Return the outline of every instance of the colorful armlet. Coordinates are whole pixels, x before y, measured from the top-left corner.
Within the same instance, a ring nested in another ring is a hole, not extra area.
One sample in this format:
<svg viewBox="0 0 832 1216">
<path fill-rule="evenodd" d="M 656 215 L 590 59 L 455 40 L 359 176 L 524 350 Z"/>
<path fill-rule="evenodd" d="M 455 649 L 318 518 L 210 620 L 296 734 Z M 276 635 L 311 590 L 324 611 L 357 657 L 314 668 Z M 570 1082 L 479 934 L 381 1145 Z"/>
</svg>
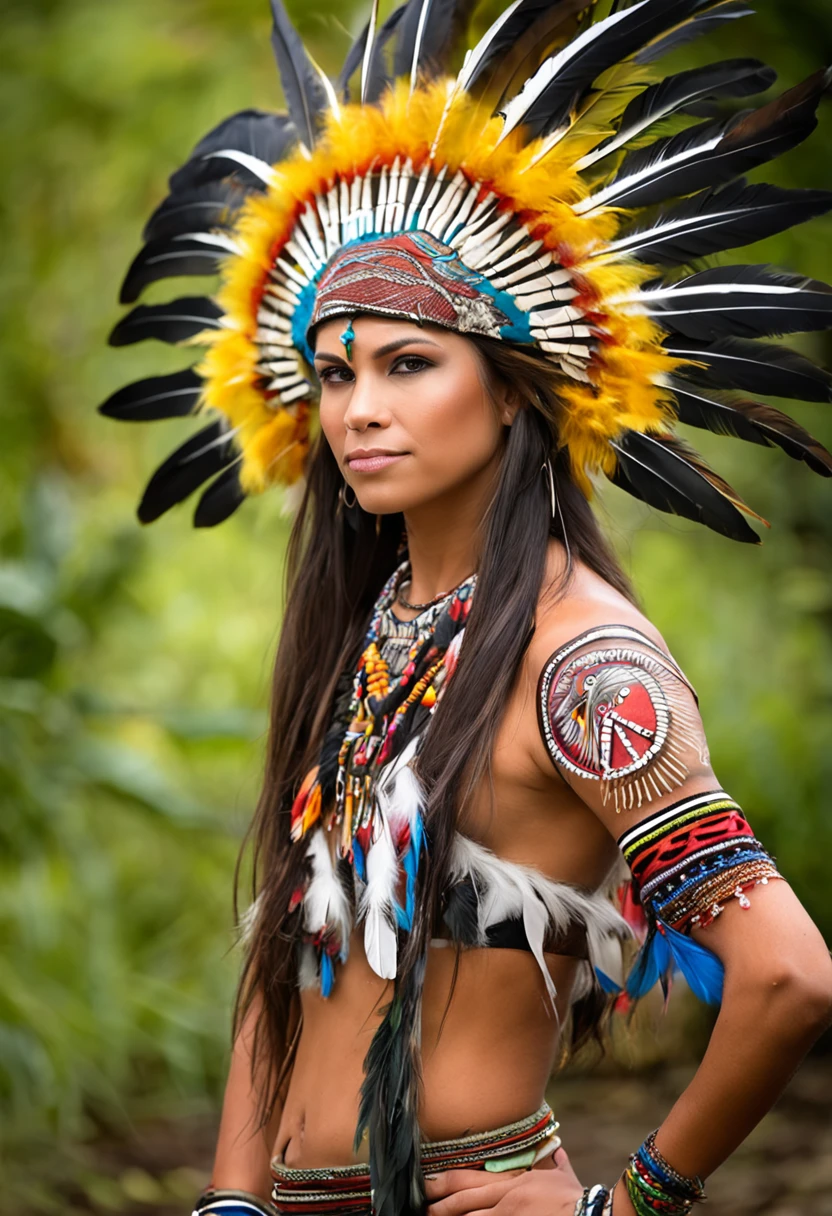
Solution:
<svg viewBox="0 0 832 1216">
<path fill-rule="evenodd" d="M 272 1204 L 258 1196 L 245 1191 L 215 1188 L 211 1187 L 202 1193 L 195 1206 L 192 1216 L 275 1216 L 275 1209 Z"/>
<path fill-rule="evenodd" d="M 634 898 L 642 907 L 647 924 L 647 937 L 626 985 L 631 997 L 644 995 L 660 979 L 665 989 L 674 967 L 680 970 L 697 996 L 710 1003 L 719 1003 L 722 993 L 723 967 L 715 955 L 689 938 L 692 927 L 706 928 L 722 911 L 726 902 L 735 897 L 744 909 L 751 905 L 745 891 L 780 876 L 773 860 L 755 837 L 739 806 L 722 790 L 693 796 L 655 813 L 621 836 L 618 843 L 632 874 Z"/>
</svg>

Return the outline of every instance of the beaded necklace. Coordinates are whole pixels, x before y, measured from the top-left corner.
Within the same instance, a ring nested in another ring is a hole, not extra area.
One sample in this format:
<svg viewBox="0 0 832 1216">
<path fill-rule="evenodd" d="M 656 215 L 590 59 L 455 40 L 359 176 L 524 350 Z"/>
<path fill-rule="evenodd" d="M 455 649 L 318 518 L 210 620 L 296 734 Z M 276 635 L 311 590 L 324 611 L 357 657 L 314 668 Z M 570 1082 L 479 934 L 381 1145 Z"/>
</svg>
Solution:
<svg viewBox="0 0 832 1216">
<path fill-rule="evenodd" d="M 410 621 L 402 621 L 392 612 L 401 585 L 410 573 L 406 562 L 389 578 L 376 602 L 346 701 L 337 708 L 317 765 L 305 778 L 291 809 L 291 840 L 300 842 L 317 823 L 307 851 L 312 875 L 293 895 L 290 909 L 305 901 L 304 942 L 316 948 L 318 981 L 325 996 L 332 989 L 334 957 L 346 958 L 348 926 L 338 893 L 342 886 L 325 837 L 337 832 L 336 855 L 353 872 L 357 920 L 365 919 L 365 946 L 369 963 L 385 979 L 395 976 L 396 929 L 409 930 L 413 920 L 416 876 L 425 843 L 421 791 L 411 769 L 425 727 L 455 666 L 476 583 L 474 574 Z"/>
</svg>

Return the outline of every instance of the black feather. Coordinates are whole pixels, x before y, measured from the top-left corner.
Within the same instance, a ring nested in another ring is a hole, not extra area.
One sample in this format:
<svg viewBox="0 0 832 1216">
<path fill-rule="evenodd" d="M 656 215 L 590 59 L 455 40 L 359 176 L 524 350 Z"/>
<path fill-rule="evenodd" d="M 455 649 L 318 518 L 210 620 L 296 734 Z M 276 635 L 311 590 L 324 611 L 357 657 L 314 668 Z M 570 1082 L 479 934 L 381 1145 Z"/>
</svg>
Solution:
<svg viewBox="0 0 832 1216">
<path fill-rule="evenodd" d="M 474 6 L 474 0 L 408 0 L 399 25 L 393 60 L 394 77 L 405 76 L 410 78 L 419 40 L 416 68 L 417 79 L 430 80 L 448 70 L 458 40 L 465 31 L 470 14 Z"/>
<path fill-rule="evenodd" d="M 726 97 L 745 97 L 766 91 L 776 81 L 776 71 L 757 59 L 731 59 L 717 62 L 669 76 L 644 91 L 627 106 L 621 120 L 621 129 L 650 121 L 701 100 Z"/>
<path fill-rule="evenodd" d="M 115 326 L 109 337 L 109 344 L 116 347 L 128 345 L 151 338 L 171 344 L 175 344 L 188 340 L 206 329 L 219 328 L 219 319 L 223 314 L 217 305 L 208 297 L 183 297 L 165 304 L 136 307 Z"/>
<path fill-rule="evenodd" d="M 297 141 L 297 131 L 287 115 L 249 109 L 230 116 L 213 129 L 197 144 L 187 162 L 170 177 L 169 186 L 173 194 L 213 181 L 232 176 L 236 183 L 249 189 L 264 190 L 265 186 L 261 178 L 233 161 L 214 154 L 227 150 L 241 151 L 271 165 L 280 162 Z"/>
<path fill-rule="evenodd" d="M 420 1135 L 418 1121 L 419 1059 L 422 992 L 426 960 L 422 955 L 407 972 L 396 978 L 393 999 L 385 1009 L 383 1020 L 374 1035 L 364 1063 L 365 1078 L 362 1084 L 355 1144 L 357 1152 L 365 1129 L 368 1133 L 374 1216 L 421 1216 L 424 1211 L 424 1190 L 420 1164 Z"/>
<path fill-rule="evenodd" d="M 704 191 L 659 214 L 649 229 L 627 234 L 620 242 L 621 252 L 651 263 L 684 264 L 698 258 L 761 240 L 832 210 L 832 192 L 817 190 L 790 190 L 766 184 L 750 185 L 741 179 L 721 189 Z"/>
<path fill-rule="evenodd" d="M 237 212 L 250 191 L 232 178 L 212 182 L 168 196 L 152 215 L 143 232 L 143 241 L 164 241 L 187 233 L 208 231 L 217 228 L 231 228 Z"/>
<path fill-rule="evenodd" d="M 351 99 L 349 83 L 353 75 L 361 68 L 365 52 L 370 29 L 368 20 L 358 37 L 350 46 L 341 69 L 334 83 L 335 92 L 345 103 L 349 103 Z"/>
<path fill-rule="evenodd" d="M 121 304 L 133 303 L 148 284 L 167 278 L 212 275 L 216 274 L 220 262 L 227 257 L 229 251 L 207 241 L 187 237 L 151 241 L 139 251 L 128 270 L 120 292 Z"/>
<path fill-rule="evenodd" d="M 392 71 L 388 63 L 388 50 L 390 42 L 404 16 L 407 6 L 403 4 L 394 10 L 377 31 L 371 52 L 368 68 L 365 99 L 368 104 L 377 102 L 392 84 Z"/>
<path fill-rule="evenodd" d="M 676 376 L 697 383 L 718 388 L 729 388 L 772 396 L 812 402 L 832 402 L 832 374 L 802 355 L 784 346 L 732 337 L 724 337 L 709 345 L 672 336 L 664 342 L 669 354 L 697 361 L 704 367 L 688 366 L 676 372 Z"/>
<path fill-rule="evenodd" d="M 704 122 L 680 133 L 657 141 L 626 156 L 609 188 L 604 191 L 604 203 L 631 208 L 654 205 L 676 195 L 685 195 L 704 188 L 721 185 L 755 167 L 773 159 L 802 142 L 815 128 L 817 104 L 832 80 L 830 73 L 821 71 L 761 108 L 738 116 L 726 122 Z M 672 158 L 697 148 L 701 151 L 676 165 L 668 163 Z M 648 169 L 653 171 L 639 181 L 632 178 Z M 721 133 L 721 138 L 715 146 L 708 146 Z"/>
<path fill-rule="evenodd" d="M 235 512 L 246 497 L 239 480 L 239 467 L 236 463 L 219 475 L 203 493 L 198 503 L 194 516 L 194 526 L 199 527 L 213 527 L 223 522 Z"/>
<path fill-rule="evenodd" d="M 476 889 L 471 879 L 468 878 L 453 885 L 448 891 L 443 916 L 443 921 L 449 932 L 452 940 L 462 946 L 476 946 L 480 940 L 478 914 L 478 897 Z"/>
<path fill-rule="evenodd" d="M 199 159 L 217 152 L 232 150 L 245 153 L 270 164 L 276 163 L 283 158 L 296 140 L 297 133 L 288 115 L 281 113 L 275 113 L 252 108 L 235 113 L 222 121 L 202 138 L 192 150 L 189 160 Z M 171 188 L 175 189 L 175 175 L 170 182 Z"/>
<path fill-rule="evenodd" d="M 676 398 L 679 420 L 684 424 L 767 446 L 778 446 L 794 459 L 804 461 L 812 470 L 825 477 L 832 477 L 832 455 L 802 427 L 782 412 L 760 402 L 735 397 L 723 399 L 715 398 L 675 380 L 670 384 Z"/>
<path fill-rule="evenodd" d="M 301 141 L 311 150 L 314 146 L 329 106 L 326 92 L 318 69 L 311 59 L 301 39 L 290 20 L 281 0 L 271 0 L 273 21 L 272 44 L 289 113 Z"/>
<path fill-rule="evenodd" d="M 202 380 L 192 368 L 171 374 L 144 379 L 126 386 L 111 395 L 97 410 L 103 415 L 117 420 L 143 422 L 188 415 L 195 411 L 202 389 Z"/>
<path fill-rule="evenodd" d="M 181 446 L 156 470 L 146 488 L 138 509 L 138 517 L 141 523 L 150 523 L 187 497 L 206 481 L 220 473 L 238 458 L 231 439 L 218 420 L 197 433 Z"/>
<path fill-rule="evenodd" d="M 618 458 L 617 471 L 609 478 L 618 486 L 657 509 L 704 524 L 713 530 L 732 539 L 747 543 L 759 543 L 759 539 L 735 504 L 741 501 L 729 485 L 703 465 L 700 459 L 681 442 L 667 435 L 658 436 L 629 431 L 611 443 Z"/>
<path fill-rule="evenodd" d="M 714 341 L 724 336 L 756 337 L 822 330 L 832 328 L 832 286 L 766 266 L 737 265 L 715 267 L 687 277 L 667 288 L 659 288 L 657 293 L 647 290 L 641 293 L 642 301 L 650 314 L 655 316 L 663 327 L 692 339 Z M 791 290 L 767 293 L 767 288 L 786 288 Z"/>
<path fill-rule="evenodd" d="M 669 28 L 700 10 L 712 6 L 714 0 L 648 0 L 643 6 L 624 10 L 615 23 L 578 49 L 528 107 L 522 119 L 529 140 L 556 130 L 567 121 L 571 112 L 581 97 L 603 72 L 634 54 Z"/>
<path fill-rule="evenodd" d="M 732 20 L 755 14 L 753 10 L 742 0 L 722 0 L 707 10 L 694 15 L 648 43 L 634 58 L 634 62 L 640 65 L 650 63 L 688 43 L 694 39 L 714 31 L 724 20 Z"/>
</svg>

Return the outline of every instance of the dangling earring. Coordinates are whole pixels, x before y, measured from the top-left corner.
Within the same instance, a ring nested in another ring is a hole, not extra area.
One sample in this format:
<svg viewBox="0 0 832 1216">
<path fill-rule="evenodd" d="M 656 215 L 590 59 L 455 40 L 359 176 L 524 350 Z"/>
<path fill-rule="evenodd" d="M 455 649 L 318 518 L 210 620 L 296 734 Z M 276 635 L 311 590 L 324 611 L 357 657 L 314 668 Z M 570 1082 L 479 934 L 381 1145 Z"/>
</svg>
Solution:
<svg viewBox="0 0 832 1216">
<path fill-rule="evenodd" d="M 546 478 L 549 489 L 551 520 L 560 519 L 562 538 L 566 553 L 567 561 L 567 569 L 571 568 L 572 562 L 571 552 L 566 529 L 565 521 L 556 490 L 556 483 L 551 460 L 548 456 L 541 470 Z"/>
<path fill-rule="evenodd" d="M 558 508 L 554 474 L 550 458 L 547 458 L 541 469 L 547 481 L 548 485 L 550 500 L 550 513 L 553 520 L 557 518 Z"/>
<path fill-rule="evenodd" d="M 353 488 L 344 482 L 340 488 L 338 493 L 339 505 L 349 509 L 354 508 L 357 504 L 357 497 Z M 352 501 L 348 500 L 347 495 L 348 491 L 352 493 Z"/>
</svg>

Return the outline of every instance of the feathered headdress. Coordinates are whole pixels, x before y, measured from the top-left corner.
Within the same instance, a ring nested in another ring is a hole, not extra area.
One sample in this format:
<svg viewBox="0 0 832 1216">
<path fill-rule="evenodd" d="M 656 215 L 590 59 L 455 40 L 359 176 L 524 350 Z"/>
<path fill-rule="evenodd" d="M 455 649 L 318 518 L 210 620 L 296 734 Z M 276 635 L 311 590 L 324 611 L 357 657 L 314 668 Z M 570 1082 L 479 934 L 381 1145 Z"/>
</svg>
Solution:
<svg viewBox="0 0 832 1216">
<path fill-rule="evenodd" d="M 334 83 L 313 63 L 279 0 L 273 0 L 273 41 L 289 115 L 244 110 L 209 133 L 170 180 L 170 194 L 153 215 L 122 289 L 122 302 L 134 303 L 148 284 L 166 277 L 220 273 L 218 294 L 133 308 L 110 335 L 115 346 L 152 338 L 206 347 L 194 369 L 130 384 L 100 407 L 109 417 L 143 421 L 200 412 L 208 423 L 165 461 L 148 484 L 138 514 L 147 523 L 204 485 L 194 523 L 208 527 L 228 517 L 248 494 L 303 477 L 316 387 L 309 371 L 309 328 L 325 317 L 366 312 L 419 318 L 538 350 L 560 378 L 559 443 L 567 448 L 575 478 L 587 494 L 597 471 L 652 506 L 700 521 L 735 540 L 757 541 L 739 496 L 672 432 L 675 421 L 780 448 L 824 476 L 832 475 L 831 454 L 785 414 L 747 395 L 758 393 L 815 401 L 832 399 L 832 377 L 798 353 L 760 338 L 832 327 L 832 289 L 824 283 L 762 265 L 694 266 L 698 258 L 758 240 L 831 209 L 832 193 L 747 183 L 741 175 L 800 143 L 815 128 L 817 103 L 832 81 L 832 70 L 820 72 L 765 105 L 727 112 L 723 102 L 767 91 L 775 74 L 756 59 L 730 60 L 664 77 L 654 66 L 661 56 L 697 35 L 751 11 L 739 0 L 546 0 L 514 0 L 467 55 L 457 76 L 448 73 L 448 59 L 469 15 L 470 0 L 409 0 L 379 26 L 376 7 Z"/>
</svg>

